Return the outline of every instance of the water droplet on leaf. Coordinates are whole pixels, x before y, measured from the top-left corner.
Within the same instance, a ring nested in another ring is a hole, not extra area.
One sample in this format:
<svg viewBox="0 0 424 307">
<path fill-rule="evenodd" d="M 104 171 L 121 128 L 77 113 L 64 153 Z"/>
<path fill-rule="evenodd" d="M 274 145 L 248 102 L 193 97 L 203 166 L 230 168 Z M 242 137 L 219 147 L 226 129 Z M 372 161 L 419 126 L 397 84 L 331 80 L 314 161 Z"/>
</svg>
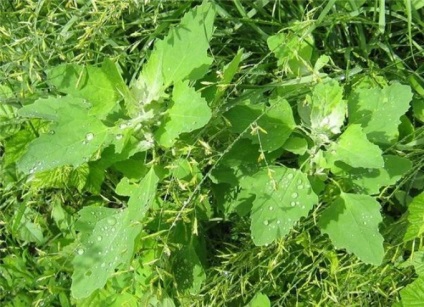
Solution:
<svg viewBox="0 0 424 307">
<path fill-rule="evenodd" d="M 91 133 L 87 133 L 85 138 L 87 142 L 88 141 L 89 142 L 90 141 L 94 138 L 94 134 L 90 132 Z"/>
</svg>

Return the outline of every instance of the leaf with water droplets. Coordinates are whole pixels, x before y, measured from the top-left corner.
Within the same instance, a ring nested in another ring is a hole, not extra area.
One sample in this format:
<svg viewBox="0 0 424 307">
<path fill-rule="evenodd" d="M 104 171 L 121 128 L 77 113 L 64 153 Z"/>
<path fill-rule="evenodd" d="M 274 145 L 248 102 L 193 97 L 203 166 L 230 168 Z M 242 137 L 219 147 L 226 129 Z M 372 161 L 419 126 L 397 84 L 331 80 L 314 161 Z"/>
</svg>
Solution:
<svg viewBox="0 0 424 307">
<path fill-rule="evenodd" d="M 424 192 L 414 197 L 412 202 L 408 206 L 408 214 L 407 216 L 408 224 L 406 232 L 404 236 L 404 242 L 416 239 L 421 237 L 424 232 Z"/>
<path fill-rule="evenodd" d="M 373 197 L 366 195 L 362 195 L 342 193 L 322 214 L 318 222 L 322 232 L 328 234 L 333 244 L 339 248 L 345 248 L 348 252 L 353 253 L 364 262 L 376 265 L 380 265 L 384 257 L 383 238 L 379 231 L 378 227 L 382 220 L 380 209 L 380 205 Z"/>
<path fill-rule="evenodd" d="M 263 245 L 268 244 L 288 234 L 295 224 L 302 217 L 307 216 L 309 212 L 318 201 L 316 194 L 312 190 L 307 175 L 298 170 L 287 168 L 283 166 L 270 168 L 270 173 L 267 168 L 262 170 L 250 177 L 245 177 L 241 179 L 240 184 L 244 191 L 243 195 L 251 194 L 255 196 L 251 212 L 251 231 L 253 240 L 256 245 Z"/>
<path fill-rule="evenodd" d="M 49 170 L 60 166 L 71 165 L 77 167 L 91 159 L 94 153 L 110 143 L 109 138 L 109 132 L 111 128 L 104 125 L 100 119 L 88 109 L 87 105 L 83 99 L 70 96 L 59 98 L 52 97 L 45 99 L 38 99 L 35 103 L 25 106 L 19 110 L 19 115 L 30 118 L 40 118 L 51 121 L 50 128 L 55 132 L 54 134 L 48 133 L 41 135 L 30 143 L 26 152 L 18 162 L 18 168 L 25 173 L 31 173 Z"/>
<path fill-rule="evenodd" d="M 142 230 L 142 225 L 140 222 L 153 201 L 156 191 L 156 187 L 158 178 L 152 168 L 139 184 L 130 184 L 127 181 L 120 184 L 120 192 L 125 192 L 126 195 L 130 195 L 130 199 L 128 203 L 128 208 L 122 210 L 109 208 L 91 206 L 85 207 L 79 212 L 80 217 L 77 222 L 76 226 L 76 230 L 80 232 L 80 238 L 81 246 L 77 249 L 75 257 L 73 261 L 74 269 L 71 288 L 73 297 L 77 299 L 83 298 L 88 296 L 95 290 L 103 287 L 106 283 L 108 278 L 115 273 L 115 269 L 122 264 L 127 265 L 133 255 L 134 243 L 135 239 Z"/>
</svg>

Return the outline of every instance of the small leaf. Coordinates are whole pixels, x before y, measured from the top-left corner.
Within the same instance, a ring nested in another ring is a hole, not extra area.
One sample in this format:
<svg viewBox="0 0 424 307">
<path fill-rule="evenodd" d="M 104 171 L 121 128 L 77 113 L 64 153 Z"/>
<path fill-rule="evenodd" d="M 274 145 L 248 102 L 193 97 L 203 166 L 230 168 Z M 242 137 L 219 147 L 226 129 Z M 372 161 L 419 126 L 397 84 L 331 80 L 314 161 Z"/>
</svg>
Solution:
<svg viewBox="0 0 424 307">
<path fill-rule="evenodd" d="M 347 102 L 343 98 L 343 89 L 336 80 L 332 80 L 325 83 L 321 83 L 315 86 L 312 93 L 312 96 L 307 96 L 306 103 L 298 105 L 299 114 L 301 117 L 304 124 L 312 130 L 312 133 L 318 137 L 325 137 L 329 138 L 332 134 L 336 134 L 340 133 L 340 129 L 343 125 L 345 119 L 347 108 Z"/>
<path fill-rule="evenodd" d="M 209 121 L 211 117 L 211 111 L 206 102 L 194 88 L 188 86 L 188 82 L 179 82 L 175 84 L 173 92 L 173 104 L 167 112 L 167 116 L 166 120 L 155 133 L 155 137 L 159 144 L 165 147 L 171 147 L 174 143 L 180 134 L 190 132 L 205 126 Z"/>
<path fill-rule="evenodd" d="M 270 307 L 271 305 L 271 303 L 268 297 L 260 292 L 257 292 L 254 297 L 245 307 Z"/>
<path fill-rule="evenodd" d="M 268 244 L 287 235 L 299 219 L 307 214 L 318 201 L 316 194 L 312 190 L 307 175 L 298 170 L 290 169 L 282 166 L 270 168 L 270 170 L 264 169 L 252 176 L 242 178 L 240 185 L 245 190 L 245 194 L 255 195 L 251 212 L 251 227 L 252 239 L 257 246 Z"/>
<path fill-rule="evenodd" d="M 412 97 L 411 87 L 395 83 L 382 89 L 376 88 L 355 90 L 349 97 L 349 124 L 359 124 L 363 127 L 363 131 L 367 134 L 369 140 L 375 143 L 382 144 L 390 144 L 396 140 L 398 136 L 398 127 L 401 122 L 400 117 L 406 113 L 410 106 L 410 102 Z"/>
<path fill-rule="evenodd" d="M 404 236 L 404 242 L 410 241 L 420 237 L 424 232 L 424 193 L 422 193 L 415 197 L 414 197 L 413 201 L 408 205 L 408 214 L 407 218 L 408 222 L 408 226 L 406 232 Z"/>
<path fill-rule="evenodd" d="M 366 195 L 362 195 L 342 193 L 322 214 L 318 222 L 322 232 L 328 235 L 336 248 L 345 248 L 348 252 L 353 253 L 361 260 L 367 263 L 377 265 L 381 265 L 384 255 L 383 238 L 379 231 L 378 227 L 382 220 L 380 209 L 380 205 L 373 197 Z"/>
<path fill-rule="evenodd" d="M 374 168 L 380 168 L 384 166 L 384 161 L 382 157 L 382 152 L 378 146 L 373 144 L 369 141 L 359 125 L 350 125 L 343 133 L 338 140 L 337 143 L 333 143 L 328 152 L 330 153 L 326 157 L 330 163 L 336 161 L 341 161 L 353 167 Z"/>
<path fill-rule="evenodd" d="M 250 125 L 254 130 L 256 126 L 260 127 L 253 133 L 246 132 L 243 136 L 250 139 L 255 144 L 261 144 L 263 151 L 273 151 L 283 146 L 283 145 L 289 138 L 295 127 L 295 124 L 290 104 L 284 99 L 278 96 L 270 100 L 271 106 L 264 108 L 263 106 L 255 105 L 243 105 L 234 107 L 224 115 L 232 124 L 231 130 L 236 133 L 243 133 Z"/>
</svg>

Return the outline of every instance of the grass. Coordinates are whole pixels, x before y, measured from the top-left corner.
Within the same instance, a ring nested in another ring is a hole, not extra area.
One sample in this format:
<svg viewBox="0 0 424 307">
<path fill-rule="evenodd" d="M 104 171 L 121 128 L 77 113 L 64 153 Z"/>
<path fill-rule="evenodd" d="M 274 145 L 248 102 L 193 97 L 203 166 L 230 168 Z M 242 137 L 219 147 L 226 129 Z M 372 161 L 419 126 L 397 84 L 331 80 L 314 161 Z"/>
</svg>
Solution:
<svg viewBox="0 0 424 307">
<path fill-rule="evenodd" d="M 340 75 L 358 68 L 373 82 L 395 79 L 412 86 L 416 92 L 424 91 L 424 61 L 423 8 L 414 8 L 410 1 L 375 1 L 362 5 L 363 1 L 267 1 L 214 1 L 217 11 L 216 31 L 209 50 L 215 59 L 214 70 L 221 70 L 242 47 L 247 57 L 222 107 L 244 90 L 250 88 L 266 91 L 289 80 L 279 71 L 265 39 L 282 30 L 302 39 L 312 33 L 315 42 L 313 56 L 326 55 L 332 57 L 326 72 L 332 75 Z M 395 224 L 388 223 L 384 233 L 388 241 L 386 262 L 380 267 L 372 267 L 341 251 L 336 252 L 327 237 L 321 236 L 312 215 L 297 226 L 287 238 L 267 247 L 255 247 L 250 239 L 248 221 L 230 216 L 218 221 L 208 229 L 207 280 L 200 295 L 187 298 L 173 288 L 172 270 L 166 263 L 156 268 L 157 276 L 150 284 L 165 288 L 163 292 L 174 293 L 186 306 L 243 306 L 258 292 L 266 293 L 276 306 L 387 306 L 399 300 L 399 291 L 414 279 L 414 271 L 410 268 L 401 268 L 400 263 L 417 247 L 405 246 L 399 242 Z M 112 0 L 82 1 L 37 1 L 7 0 L 0 3 L 0 83 L 13 89 L 13 97 L 7 103 L 26 104 L 50 91 L 45 82 L 45 69 L 61 63 L 97 64 L 108 58 L 119 63 L 127 84 L 136 78 L 155 40 L 164 36 L 170 27 L 178 23 L 183 14 L 201 1 L 116 1 Z M 102 200 L 116 201 L 107 185 L 102 186 L 101 197 L 80 193 L 71 187 L 54 188 L 41 184 L 37 189 L 31 188 L 13 166 L 0 163 L 0 252 L 1 256 L 0 299 L 7 306 L 43 306 L 70 306 L 70 264 L 73 248 L 75 213 L 83 204 Z M 389 190 L 380 198 L 385 200 L 384 209 L 396 220 L 403 211 L 397 190 L 413 196 L 419 190 L 412 185 L 422 166 L 421 152 L 408 152 L 419 167 L 395 190 Z M 181 184 L 173 180 L 161 193 L 170 193 L 177 203 L 186 198 L 187 192 L 181 191 Z M 216 156 L 225 152 L 231 144 L 218 130 L 216 138 L 210 142 Z M 197 144 L 194 149 L 174 153 L 178 156 L 199 159 L 205 149 Z M 199 161 L 200 169 L 214 162 L 213 158 L 204 157 Z M 412 119 L 416 135 L 404 135 L 416 140 L 421 123 Z M 293 101 L 302 98 L 302 93 L 295 92 L 289 97 Z M 0 138 L 0 156 L 8 139 Z M 114 185 L 116 178 L 108 174 L 107 183 Z M 346 76 L 345 82 L 350 85 L 357 78 Z M 188 208 L 182 215 L 189 219 L 192 213 Z M 202 193 L 207 194 L 207 186 L 202 186 Z M 186 189 L 193 189 L 195 185 L 188 183 Z M 43 244 L 39 239 L 40 231 L 44 237 Z"/>
</svg>

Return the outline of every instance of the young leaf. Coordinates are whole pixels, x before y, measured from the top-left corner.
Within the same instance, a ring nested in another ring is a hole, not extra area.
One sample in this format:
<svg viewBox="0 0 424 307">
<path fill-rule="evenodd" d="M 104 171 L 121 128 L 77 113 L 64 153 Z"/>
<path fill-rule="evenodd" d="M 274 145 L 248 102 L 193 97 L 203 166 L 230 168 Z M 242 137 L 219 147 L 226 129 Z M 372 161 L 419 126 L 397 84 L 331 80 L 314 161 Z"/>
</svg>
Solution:
<svg viewBox="0 0 424 307">
<path fill-rule="evenodd" d="M 253 206 L 251 212 L 251 227 L 252 239 L 257 246 L 268 244 L 287 235 L 292 228 L 299 219 L 307 214 L 318 201 L 316 194 L 312 190 L 307 175 L 298 170 L 282 167 L 274 167 L 269 170 L 264 169 L 250 177 L 242 178 L 240 184 L 246 193 L 256 196 L 253 202 Z"/>
<path fill-rule="evenodd" d="M 56 87 L 61 92 L 80 98 L 88 100 L 92 105 L 92 109 L 90 112 L 100 118 L 105 117 L 117 104 L 122 98 L 131 99 L 131 95 L 120 74 L 115 64 L 109 60 L 106 60 L 101 67 L 89 66 L 85 66 L 74 64 L 66 64 L 57 66 L 47 71 L 48 81 Z"/>
<path fill-rule="evenodd" d="M 380 205 L 373 197 L 366 195 L 362 195 L 342 193 L 322 214 L 318 222 L 322 232 L 328 235 L 336 248 L 345 248 L 348 252 L 353 253 L 364 262 L 376 265 L 380 265 L 384 257 L 383 238 L 379 231 L 378 226 L 382 219 L 380 211 Z"/>
<path fill-rule="evenodd" d="M 141 230 L 141 221 L 152 202 L 156 191 L 156 187 L 158 178 L 152 168 L 144 179 L 138 184 L 131 185 L 127 180 L 118 185 L 117 190 L 119 193 L 130 196 L 127 208 L 123 210 L 89 206 L 84 208 L 79 212 L 80 216 L 76 229 L 81 232 L 81 247 L 77 250 L 77 254 L 73 260 L 74 270 L 71 289 L 73 297 L 77 299 L 83 298 L 88 296 L 95 290 L 103 287 L 106 283 L 108 278 L 114 273 L 116 268 L 121 264 L 127 264 L 133 255 L 134 243 L 135 239 L 139 234 Z"/>
<path fill-rule="evenodd" d="M 312 97 L 308 96 L 306 102 L 298 106 L 299 114 L 301 117 L 304 124 L 311 129 L 313 134 L 323 137 L 326 141 L 332 134 L 336 134 L 340 133 L 340 129 L 343 125 L 347 109 L 347 102 L 343 98 L 343 88 L 334 80 L 328 81 L 330 82 L 317 84 L 312 92 Z"/>
<path fill-rule="evenodd" d="M 144 104 L 150 103 L 153 100 L 157 100 L 168 86 L 187 79 L 194 80 L 200 78 L 206 71 L 209 66 L 212 62 L 211 58 L 207 56 L 207 52 L 214 28 L 213 25 L 215 14 L 214 8 L 212 4 L 204 2 L 202 5 L 198 6 L 184 15 L 179 26 L 173 28 L 165 38 L 156 42 L 155 47 L 139 78 L 136 83 L 134 89 L 136 97 Z"/>
<path fill-rule="evenodd" d="M 349 114 L 349 124 L 360 124 L 367 135 L 369 140 L 375 143 L 382 144 L 389 144 L 395 141 L 398 136 L 398 127 L 400 123 L 400 118 L 409 108 L 409 104 L 412 98 L 412 93 L 409 86 L 398 84 L 393 84 L 382 89 L 377 88 L 367 89 L 359 89 L 355 91 L 350 95 L 348 104 Z"/>
<path fill-rule="evenodd" d="M 78 166 L 89 160 L 94 153 L 109 143 L 109 136 L 110 128 L 104 125 L 89 109 L 90 105 L 86 103 L 83 99 L 70 96 L 59 98 L 38 99 L 35 103 L 25 106 L 18 111 L 19 115 L 31 118 L 41 118 L 52 121 L 50 133 L 42 135 L 30 143 L 27 151 L 22 157 L 18 163 L 18 168 L 25 173 L 33 173 L 52 169 L 59 166 L 67 165 Z"/>
<path fill-rule="evenodd" d="M 410 241 L 415 239 L 421 236 L 424 232 L 424 226 L 423 222 L 424 218 L 424 192 L 414 198 L 412 202 L 408 205 L 408 217 L 407 215 L 408 222 L 408 226 L 406 232 L 404 236 L 404 242 Z"/>
<path fill-rule="evenodd" d="M 335 161 L 341 161 L 353 167 L 374 168 L 380 168 L 384 166 L 384 161 L 382 157 L 382 152 L 378 146 L 371 143 L 368 140 L 360 125 L 350 125 L 343 133 L 338 140 L 337 143 L 334 143 L 330 146 L 329 153 L 326 157 L 331 164 Z"/>
<path fill-rule="evenodd" d="M 159 144 L 165 147 L 171 147 L 174 143 L 180 134 L 190 132 L 206 125 L 209 121 L 211 117 L 211 111 L 206 102 L 194 88 L 188 86 L 188 81 L 176 83 L 173 90 L 173 104 L 167 112 L 167 117 L 165 121 L 158 129 L 155 134 L 155 138 Z"/>
<path fill-rule="evenodd" d="M 261 144 L 263 151 L 273 151 L 281 147 L 289 138 L 295 127 L 295 124 L 290 104 L 286 100 L 279 97 L 270 100 L 271 107 L 265 107 L 257 105 L 245 105 L 235 106 L 223 115 L 232 123 L 232 131 L 236 133 L 241 133 L 244 131 L 250 126 L 255 130 L 255 126 L 259 126 L 254 133 L 249 134 L 245 133 L 244 137 L 251 139 L 254 144 Z"/>
<path fill-rule="evenodd" d="M 271 305 L 271 303 L 268 297 L 260 292 L 257 292 L 254 297 L 245 307 L 270 307 Z"/>
</svg>

